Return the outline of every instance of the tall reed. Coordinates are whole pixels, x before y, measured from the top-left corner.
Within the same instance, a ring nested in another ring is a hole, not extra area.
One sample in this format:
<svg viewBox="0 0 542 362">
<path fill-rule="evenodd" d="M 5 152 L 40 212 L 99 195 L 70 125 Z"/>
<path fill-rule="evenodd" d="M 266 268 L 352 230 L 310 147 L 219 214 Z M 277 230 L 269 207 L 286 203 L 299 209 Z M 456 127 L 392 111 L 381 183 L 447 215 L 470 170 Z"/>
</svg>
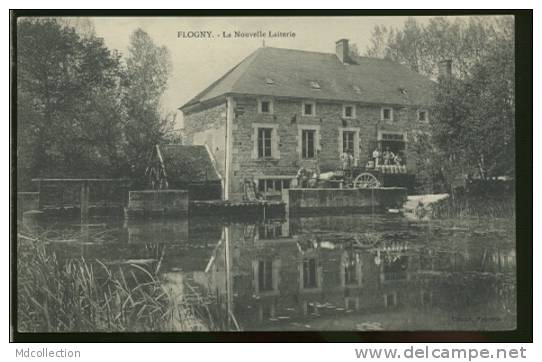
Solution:
<svg viewBox="0 0 542 362">
<path fill-rule="evenodd" d="M 109 266 L 98 260 L 89 261 L 81 257 L 60 260 L 57 255 L 47 244 L 43 237 L 18 234 L 17 293 L 18 310 L 17 317 L 19 332 L 127 332 L 150 331 L 192 331 L 207 330 L 211 326 L 199 316 L 196 308 L 174 292 L 172 286 L 159 277 L 160 260 L 154 269 L 147 265 L 129 264 Z"/>
</svg>

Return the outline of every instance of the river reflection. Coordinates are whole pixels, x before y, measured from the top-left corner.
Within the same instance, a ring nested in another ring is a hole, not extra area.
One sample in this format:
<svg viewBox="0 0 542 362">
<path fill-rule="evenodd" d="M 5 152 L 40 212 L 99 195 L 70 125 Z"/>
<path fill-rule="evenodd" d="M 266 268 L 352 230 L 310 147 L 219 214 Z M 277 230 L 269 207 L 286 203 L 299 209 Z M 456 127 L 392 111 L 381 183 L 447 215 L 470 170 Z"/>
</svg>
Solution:
<svg viewBox="0 0 542 362">
<path fill-rule="evenodd" d="M 101 242 L 80 243 L 60 242 L 54 247 L 62 254 L 98 258 L 107 263 L 160 261 L 163 275 L 181 290 L 188 290 L 185 284 L 190 284 L 190 290 L 209 297 L 204 300 L 226 320 L 222 329 L 262 330 L 499 330 L 515 328 L 516 310 L 515 243 L 513 222 L 502 220 L 449 220 L 426 222 L 411 222 L 399 215 L 349 215 L 304 217 L 253 222 L 229 223 L 207 218 L 194 218 L 182 221 L 167 221 L 127 222 L 96 224 L 95 229 L 103 228 L 114 232 Z"/>
</svg>

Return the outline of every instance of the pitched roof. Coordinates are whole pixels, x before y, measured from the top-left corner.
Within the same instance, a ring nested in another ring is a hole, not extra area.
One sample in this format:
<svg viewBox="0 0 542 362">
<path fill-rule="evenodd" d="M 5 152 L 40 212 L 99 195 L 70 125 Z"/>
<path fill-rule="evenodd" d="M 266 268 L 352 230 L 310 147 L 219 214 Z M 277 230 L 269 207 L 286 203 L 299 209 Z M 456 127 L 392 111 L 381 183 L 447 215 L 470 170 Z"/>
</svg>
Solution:
<svg viewBox="0 0 542 362">
<path fill-rule="evenodd" d="M 220 177 L 217 172 L 212 160 L 205 146 L 199 145 L 183 145 L 167 144 L 169 145 L 158 145 L 167 177 L 169 183 L 176 182 L 188 182 L 219 181 Z"/>
<path fill-rule="evenodd" d="M 266 47 L 256 50 L 228 72 L 180 108 L 181 109 L 228 94 L 248 94 L 281 97 L 307 98 L 328 100 L 406 105 L 428 105 L 432 103 L 434 82 L 428 78 L 411 70 L 404 66 L 391 60 L 366 57 L 352 57 L 352 64 L 343 64 L 335 54 Z M 317 82 L 320 88 L 311 87 L 311 82 Z M 272 84 L 267 80 L 272 79 Z"/>
</svg>

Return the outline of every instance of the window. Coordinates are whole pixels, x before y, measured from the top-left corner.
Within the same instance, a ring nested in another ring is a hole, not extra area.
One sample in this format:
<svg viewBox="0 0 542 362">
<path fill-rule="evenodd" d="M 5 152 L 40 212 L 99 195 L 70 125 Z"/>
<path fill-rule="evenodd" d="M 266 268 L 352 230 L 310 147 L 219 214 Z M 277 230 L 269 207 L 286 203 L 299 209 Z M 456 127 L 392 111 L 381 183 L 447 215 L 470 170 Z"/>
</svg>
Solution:
<svg viewBox="0 0 542 362">
<path fill-rule="evenodd" d="M 397 293 L 395 292 L 391 292 L 393 293 L 384 294 L 384 304 L 386 308 L 389 308 L 397 306 Z"/>
<path fill-rule="evenodd" d="M 361 94 L 361 88 L 359 86 L 355 85 L 352 86 L 355 93 L 360 94 Z"/>
<path fill-rule="evenodd" d="M 302 130 L 302 158 L 305 159 L 311 159 L 315 158 L 315 137 L 316 131 L 314 130 L 310 130 L 304 129 L 306 130 Z"/>
<path fill-rule="evenodd" d="M 361 286 L 361 265 L 360 261 L 359 256 L 353 249 L 345 250 L 341 258 L 341 263 L 343 270 L 342 270 L 344 278 L 344 286 Z"/>
<path fill-rule="evenodd" d="M 252 260 L 252 281 L 255 293 L 266 295 L 278 295 L 280 278 L 280 259 L 271 257 L 269 256 L 261 255 Z"/>
<path fill-rule="evenodd" d="M 280 159 L 279 141 L 278 124 L 274 123 L 258 123 L 254 122 L 252 126 L 253 131 L 251 139 L 253 141 L 252 158 L 256 160 L 259 159 L 263 160 L 276 159 Z"/>
<path fill-rule="evenodd" d="M 359 128 L 353 127 L 338 127 L 338 151 L 339 159 L 343 160 L 342 154 L 348 154 L 352 156 L 352 160 L 349 160 L 349 166 L 356 166 L 359 159 L 360 154 L 359 143 L 360 143 L 359 136 Z M 350 164 L 353 160 L 354 164 Z"/>
<path fill-rule="evenodd" d="M 381 111 L 381 120 L 386 121 L 393 121 L 393 109 L 391 108 L 382 108 Z"/>
<path fill-rule="evenodd" d="M 320 149 L 320 125 L 315 125 L 299 124 L 298 127 L 297 144 L 297 148 L 298 156 L 300 160 L 314 160 L 318 157 L 318 153 Z"/>
<path fill-rule="evenodd" d="M 259 225 L 258 230 L 258 239 L 261 240 L 268 240 L 277 239 L 284 236 L 282 231 L 283 231 L 282 225 L 280 223 L 276 223 L 274 224 L 263 224 Z"/>
<path fill-rule="evenodd" d="M 317 267 L 316 258 L 304 258 L 302 268 L 303 280 L 303 285 L 302 283 L 303 288 L 317 288 Z"/>
<path fill-rule="evenodd" d="M 272 177 L 270 178 L 262 178 L 257 181 L 258 185 L 258 189 L 259 193 L 263 195 L 264 197 L 276 195 L 280 195 L 282 190 L 290 188 L 291 178 L 280 178 Z"/>
<path fill-rule="evenodd" d="M 315 116 L 315 103 L 313 102 L 303 102 L 302 105 L 302 115 L 305 116 Z"/>
<path fill-rule="evenodd" d="M 318 309 L 315 302 L 306 302 L 304 306 L 305 314 L 307 315 L 316 314 L 318 313 Z"/>
<path fill-rule="evenodd" d="M 358 284 L 357 275 L 357 268 L 356 264 L 349 264 L 345 266 L 345 284 L 348 285 L 356 285 Z"/>
<path fill-rule="evenodd" d="M 418 121 L 423 122 L 427 122 L 428 120 L 428 112 L 425 110 L 418 110 L 418 114 L 417 112 L 418 117 Z"/>
<path fill-rule="evenodd" d="M 271 114 L 273 113 L 273 102 L 269 99 L 259 99 L 258 102 L 258 113 Z"/>
<path fill-rule="evenodd" d="M 258 128 L 257 138 L 258 148 L 257 147 L 258 154 L 258 158 L 272 158 L 272 138 L 273 128 Z"/>
<path fill-rule="evenodd" d="M 260 260 L 258 263 L 258 281 L 259 291 L 273 291 L 273 285 L 272 260 Z"/>
<path fill-rule="evenodd" d="M 345 285 L 356 285 L 358 284 L 357 265 L 354 258 L 354 261 L 351 262 L 345 265 Z"/>
<path fill-rule="evenodd" d="M 381 133 L 381 140 L 384 141 L 394 141 L 403 142 L 404 140 L 404 135 L 401 133 Z"/>
<path fill-rule="evenodd" d="M 260 109 L 261 113 L 270 113 L 270 102 L 268 101 L 263 101 L 259 104 L 261 105 Z"/>
<path fill-rule="evenodd" d="M 274 84 L 274 80 L 271 78 L 267 77 L 265 80 L 267 85 L 268 84 L 270 85 Z"/>
<path fill-rule="evenodd" d="M 343 131 L 342 134 L 343 139 L 342 140 L 342 152 L 345 153 L 349 154 L 353 156 L 354 154 L 355 147 L 354 143 L 355 137 L 355 132 L 353 131 Z"/>
<path fill-rule="evenodd" d="M 401 256 L 397 258 L 389 261 L 384 262 L 382 268 L 382 281 L 386 282 L 390 281 L 407 280 L 408 278 L 408 257 L 404 256 Z"/>
<path fill-rule="evenodd" d="M 351 105 L 343 105 L 343 117 L 346 118 L 355 118 L 355 106 Z"/>
<path fill-rule="evenodd" d="M 406 138 L 404 133 L 396 132 L 383 132 L 379 131 L 377 137 L 377 141 L 378 147 L 381 152 L 381 164 L 386 164 L 383 153 L 387 151 L 399 156 L 397 160 L 400 165 L 406 165 L 407 156 L 406 151 Z M 387 164 L 395 165 L 396 161 L 392 159 L 389 159 Z"/>
</svg>

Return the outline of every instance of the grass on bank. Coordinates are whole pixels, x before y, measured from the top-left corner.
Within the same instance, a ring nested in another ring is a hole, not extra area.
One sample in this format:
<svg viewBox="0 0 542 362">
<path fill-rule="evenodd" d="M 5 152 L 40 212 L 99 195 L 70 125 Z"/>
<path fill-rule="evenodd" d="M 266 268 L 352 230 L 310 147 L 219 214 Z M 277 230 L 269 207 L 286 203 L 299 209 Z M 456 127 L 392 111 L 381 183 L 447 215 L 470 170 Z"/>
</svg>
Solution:
<svg viewBox="0 0 542 362">
<path fill-rule="evenodd" d="M 135 264 L 109 266 L 98 260 L 89 261 L 81 257 L 60 260 L 43 237 L 20 233 L 17 240 L 17 301 L 18 305 L 17 320 L 19 332 L 123 332 L 198 331 L 212 328 L 211 324 L 194 305 L 187 302 L 159 277 L 160 259 L 154 268 Z"/>
</svg>

